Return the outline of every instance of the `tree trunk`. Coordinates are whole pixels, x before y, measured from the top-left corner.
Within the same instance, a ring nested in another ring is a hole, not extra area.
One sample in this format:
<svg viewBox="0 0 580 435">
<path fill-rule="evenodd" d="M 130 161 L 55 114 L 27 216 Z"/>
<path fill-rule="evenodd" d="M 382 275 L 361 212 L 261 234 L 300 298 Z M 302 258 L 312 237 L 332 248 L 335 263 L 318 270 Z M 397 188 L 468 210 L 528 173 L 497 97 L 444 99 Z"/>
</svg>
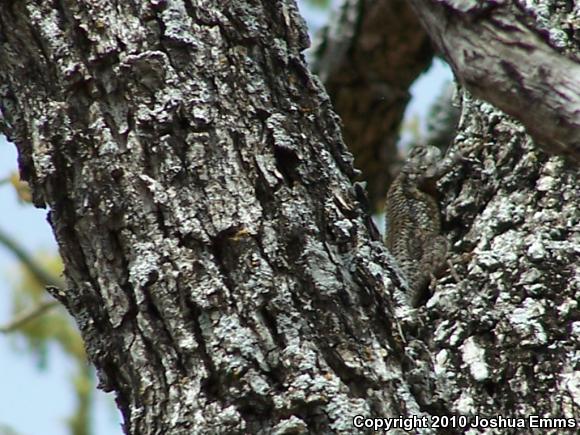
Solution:
<svg viewBox="0 0 580 435">
<path fill-rule="evenodd" d="M 0 8 L 2 104 L 5 132 L 19 147 L 21 172 L 32 184 L 36 206 L 47 206 L 66 269 L 68 290 L 55 295 L 77 320 L 90 357 L 98 371 L 101 388 L 115 391 L 128 434 L 351 432 L 355 414 L 393 416 L 420 412 L 403 379 L 401 363 L 405 355 L 390 312 L 395 305 L 390 294 L 399 281 L 380 242 L 371 240 L 370 221 L 357 204 L 363 193 L 351 183 L 354 171 L 327 97 L 306 67 L 301 52 L 308 44 L 307 32 L 293 2 L 205 2 L 204 6 L 183 2 L 153 2 L 135 9 L 130 2 L 17 2 Z"/>
<path fill-rule="evenodd" d="M 251 433 L 351 433 L 365 430 L 353 427 L 354 417 L 476 416 L 580 418 L 578 351 L 578 172 L 560 157 L 549 157 L 536 150 L 518 123 L 487 104 L 463 95 L 463 113 L 456 147 L 470 156 L 440 183 L 445 228 L 452 243 L 452 270 L 440 279 L 428 305 L 412 311 L 404 302 L 405 283 L 362 207 L 364 198 L 326 94 L 306 67 L 301 53 L 309 41 L 293 1 L 160 1 L 141 4 L 104 1 L 0 3 L 0 105 L 4 119 L 2 129 L 18 147 L 21 172 L 33 187 L 35 205 L 46 206 L 66 267 L 68 289 L 55 295 L 77 320 L 104 390 L 115 390 L 128 434 Z M 433 418 L 421 433 L 436 432 Z"/>
</svg>

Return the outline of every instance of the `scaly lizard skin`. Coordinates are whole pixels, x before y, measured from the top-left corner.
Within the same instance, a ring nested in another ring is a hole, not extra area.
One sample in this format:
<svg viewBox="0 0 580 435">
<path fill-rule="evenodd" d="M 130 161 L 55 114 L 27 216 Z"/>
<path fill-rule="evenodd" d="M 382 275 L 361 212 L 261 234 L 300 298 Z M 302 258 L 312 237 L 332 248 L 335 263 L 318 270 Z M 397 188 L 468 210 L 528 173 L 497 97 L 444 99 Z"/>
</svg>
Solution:
<svg viewBox="0 0 580 435">
<path fill-rule="evenodd" d="M 443 167 L 440 149 L 433 146 L 417 146 L 412 149 L 407 161 L 389 188 L 385 205 L 387 227 L 385 241 L 387 248 L 395 258 L 406 277 L 410 289 L 409 302 L 413 307 L 417 307 L 428 297 L 428 285 L 445 263 L 447 251 L 447 241 L 441 234 L 441 222 L 440 211 L 435 195 L 435 182 L 449 169 Z"/>
</svg>

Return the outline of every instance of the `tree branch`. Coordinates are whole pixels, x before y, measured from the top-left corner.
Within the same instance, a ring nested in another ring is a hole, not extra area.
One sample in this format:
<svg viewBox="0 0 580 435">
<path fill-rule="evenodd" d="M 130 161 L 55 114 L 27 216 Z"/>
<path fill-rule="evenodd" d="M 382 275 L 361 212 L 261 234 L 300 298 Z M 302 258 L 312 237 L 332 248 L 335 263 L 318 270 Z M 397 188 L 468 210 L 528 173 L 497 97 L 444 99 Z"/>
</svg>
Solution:
<svg viewBox="0 0 580 435">
<path fill-rule="evenodd" d="M 451 1 L 410 0 L 432 39 L 450 64 L 458 80 L 474 95 L 491 103 L 520 121 L 532 137 L 548 152 L 569 155 L 575 162 L 580 160 L 580 65 L 558 52 L 524 23 L 532 18 L 513 5 L 507 4 L 483 10 L 477 6 L 469 7 L 469 2 L 461 8 Z"/>
</svg>

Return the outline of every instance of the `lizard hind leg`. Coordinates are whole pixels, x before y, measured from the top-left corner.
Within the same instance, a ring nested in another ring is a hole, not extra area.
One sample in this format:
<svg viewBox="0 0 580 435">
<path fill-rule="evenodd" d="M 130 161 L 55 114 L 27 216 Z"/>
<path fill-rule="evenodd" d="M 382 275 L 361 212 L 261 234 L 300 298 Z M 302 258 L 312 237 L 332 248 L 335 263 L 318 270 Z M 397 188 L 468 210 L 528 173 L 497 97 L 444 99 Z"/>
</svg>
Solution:
<svg viewBox="0 0 580 435">
<path fill-rule="evenodd" d="M 445 266 L 447 257 L 448 247 L 447 239 L 441 234 L 430 239 L 426 244 L 422 261 L 425 266 L 425 269 L 435 276 L 437 276 Z"/>
</svg>

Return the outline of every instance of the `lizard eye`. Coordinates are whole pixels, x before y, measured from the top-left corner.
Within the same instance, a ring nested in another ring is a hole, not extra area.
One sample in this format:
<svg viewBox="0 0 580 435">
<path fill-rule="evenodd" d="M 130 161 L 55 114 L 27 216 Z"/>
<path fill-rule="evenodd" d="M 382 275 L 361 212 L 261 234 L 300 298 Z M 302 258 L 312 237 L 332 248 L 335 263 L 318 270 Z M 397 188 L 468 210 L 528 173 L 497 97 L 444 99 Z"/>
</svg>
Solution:
<svg viewBox="0 0 580 435">
<path fill-rule="evenodd" d="M 409 156 L 409 160 L 410 159 L 416 162 L 420 162 L 424 160 L 425 159 L 427 155 L 427 151 L 426 147 L 419 145 L 417 145 L 411 149 Z"/>
</svg>

